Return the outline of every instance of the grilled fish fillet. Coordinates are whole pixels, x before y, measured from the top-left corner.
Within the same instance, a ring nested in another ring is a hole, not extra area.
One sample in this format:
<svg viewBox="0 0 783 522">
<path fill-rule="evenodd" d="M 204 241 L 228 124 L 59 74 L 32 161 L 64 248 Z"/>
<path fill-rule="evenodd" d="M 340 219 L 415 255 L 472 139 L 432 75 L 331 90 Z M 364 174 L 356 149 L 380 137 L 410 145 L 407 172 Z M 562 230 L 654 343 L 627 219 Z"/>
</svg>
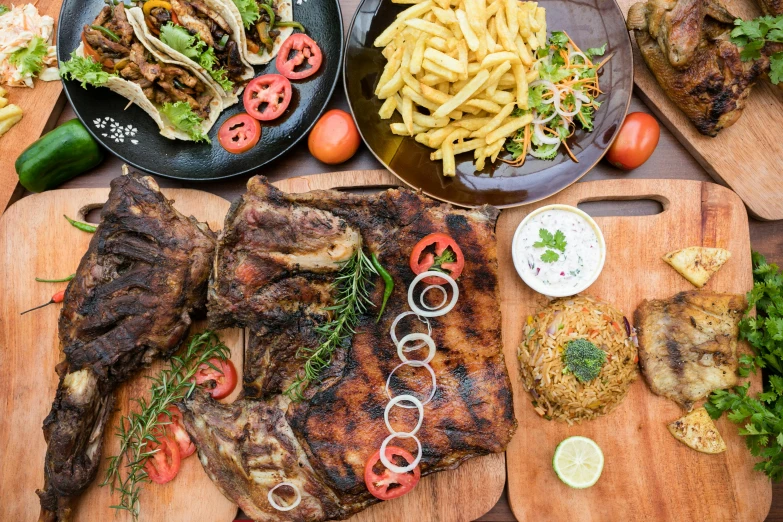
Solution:
<svg viewBox="0 0 783 522">
<path fill-rule="evenodd" d="M 713 390 L 731 387 L 737 383 L 737 347 L 738 325 L 747 304 L 745 298 L 739 295 L 693 291 L 680 293 L 668 299 L 643 301 L 634 314 L 634 322 L 638 332 L 640 365 L 645 379 L 653 392 L 671 399 L 687 410 L 691 409 L 695 402 L 705 397 Z"/>
</svg>

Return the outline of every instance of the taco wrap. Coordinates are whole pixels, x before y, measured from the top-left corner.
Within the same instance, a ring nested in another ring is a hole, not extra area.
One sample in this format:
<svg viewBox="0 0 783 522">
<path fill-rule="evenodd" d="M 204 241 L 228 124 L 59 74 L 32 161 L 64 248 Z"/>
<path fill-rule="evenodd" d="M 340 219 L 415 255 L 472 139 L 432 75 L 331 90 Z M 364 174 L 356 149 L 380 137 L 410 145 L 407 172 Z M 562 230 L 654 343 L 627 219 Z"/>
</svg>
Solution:
<svg viewBox="0 0 783 522">
<path fill-rule="evenodd" d="M 254 77 L 254 71 L 241 50 L 241 27 L 228 5 L 220 0 L 148 0 L 141 6 L 128 9 L 129 18 L 141 29 L 149 45 L 207 76 L 223 95 L 223 106 L 227 107 L 237 102 L 241 93 L 248 81 Z"/>
<path fill-rule="evenodd" d="M 255 65 L 265 64 L 274 59 L 285 40 L 292 35 L 294 28 L 290 25 L 293 20 L 292 0 L 224 0 L 229 6 L 241 28 L 242 49 L 248 62 Z"/>
<path fill-rule="evenodd" d="M 104 7 L 92 24 L 84 26 L 81 45 L 72 53 L 71 60 L 61 63 L 61 75 L 81 81 L 83 85 L 104 86 L 121 95 L 137 105 L 150 115 L 157 124 L 162 135 L 170 139 L 191 140 L 198 141 L 207 139 L 206 135 L 217 120 L 223 107 L 223 99 L 219 90 L 202 73 L 155 49 L 146 42 L 140 30 L 129 18 L 123 4 Z"/>
</svg>

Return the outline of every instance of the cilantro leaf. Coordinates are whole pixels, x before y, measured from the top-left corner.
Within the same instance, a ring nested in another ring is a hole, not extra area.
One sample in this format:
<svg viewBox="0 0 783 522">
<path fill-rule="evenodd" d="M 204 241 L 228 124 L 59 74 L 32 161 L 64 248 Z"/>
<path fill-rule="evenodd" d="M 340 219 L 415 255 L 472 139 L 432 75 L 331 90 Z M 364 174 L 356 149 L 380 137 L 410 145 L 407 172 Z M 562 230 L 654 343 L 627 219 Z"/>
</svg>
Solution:
<svg viewBox="0 0 783 522">
<path fill-rule="evenodd" d="M 545 229 L 541 228 L 539 231 L 539 235 L 540 241 L 534 242 L 533 247 L 538 248 L 547 248 L 553 250 L 547 250 L 542 256 L 542 260 L 549 262 L 544 259 L 545 255 L 553 261 L 556 261 L 559 257 L 554 250 L 558 250 L 563 253 L 567 244 L 563 231 L 558 230 L 553 234 Z"/>
<path fill-rule="evenodd" d="M 104 85 L 112 75 L 104 71 L 101 65 L 86 57 L 78 56 L 75 51 L 71 53 L 71 59 L 60 64 L 60 74 L 62 78 L 75 80 L 81 82 L 81 86 L 85 89 L 88 84 L 97 87 Z"/>
<path fill-rule="evenodd" d="M 770 60 L 770 65 L 771 67 L 769 75 L 770 80 L 773 84 L 777 84 L 783 81 L 783 52 L 778 52 L 771 55 Z"/>
<path fill-rule="evenodd" d="M 546 250 L 541 256 L 541 260 L 546 263 L 551 263 L 557 261 L 559 258 L 559 254 L 558 254 L 552 250 Z"/>
<path fill-rule="evenodd" d="M 174 103 L 166 102 L 160 109 L 160 113 L 176 128 L 188 134 L 190 138 L 197 142 L 205 141 L 210 144 L 209 138 L 203 132 L 201 127 L 202 119 L 194 113 L 188 103 L 181 101 Z"/>
<path fill-rule="evenodd" d="M 428 268 L 428 270 L 441 272 L 449 274 L 452 272 L 450 270 L 441 266 L 446 263 L 453 263 L 456 261 L 456 257 L 455 253 L 450 249 L 452 248 L 448 248 L 440 255 L 435 257 L 434 260 L 433 265 Z"/>
<path fill-rule="evenodd" d="M 565 32 L 559 31 L 553 31 L 549 39 L 549 45 L 559 49 L 560 48 L 564 48 L 567 46 L 569 39 Z"/>
<path fill-rule="evenodd" d="M 542 240 L 537 242 L 532 245 L 537 248 L 541 248 L 549 246 L 554 243 L 554 236 L 547 230 L 543 228 L 539 230 L 539 236 Z"/>
<path fill-rule="evenodd" d="M 260 17 L 260 9 L 256 1 L 257 0 L 233 0 L 234 3 L 238 10 L 245 29 L 249 29 Z"/>
<path fill-rule="evenodd" d="M 30 40 L 27 47 L 17 50 L 8 57 L 10 63 L 17 67 L 18 71 L 21 76 L 34 76 L 43 69 L 43 59 L 47 53 L 48 46 L 43 38 L 36 36 Z"/>
<path fill-rule="evenodd" d="M 743 61 L 757 60 L 761 58 L 761 53 L 767 42 L 773 42 L 778 43 L 783 42 L 783 14 L 775 17 L 764 16 L 751 20 L 736 19 L 734 23 L 735 27 L 731 32 L 731 41 L 741 49 L 740 56 Z M 771 68 L 769 76 L 773 84 L 777 84 L 783 81 L 783 52 L 778 52 L 770 55 L 770 64 Z"/>
<path fill-rule="evenodd" d="M 607 47 L 607 43 L 605 43 L 600 47 L 595 47 L 589 48 L 583 53 L 590 59 L 596 56 L 602 56 L 605 54 Z"/>
<path fill-rule="evenodd" d="M 564 252 L 567 245 L 563 231 L 557 230 L 554 236 L 554 248 L 563 252 Z"/>
</svg>

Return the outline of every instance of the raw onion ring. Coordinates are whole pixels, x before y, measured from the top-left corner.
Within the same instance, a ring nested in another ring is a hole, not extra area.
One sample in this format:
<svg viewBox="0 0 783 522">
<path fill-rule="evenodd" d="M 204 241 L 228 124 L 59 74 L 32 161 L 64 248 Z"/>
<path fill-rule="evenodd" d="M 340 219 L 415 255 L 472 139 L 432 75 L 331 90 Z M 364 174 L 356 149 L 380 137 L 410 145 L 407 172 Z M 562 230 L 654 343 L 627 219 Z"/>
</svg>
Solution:
<svg viewBox="0 0 783 522">
<path fill-rule="evenodd" d="M 402 401 L 407 401 L 414 405 L 415 408 L 418 409 L 419 415 L 418 421 L 414 429 L 408 432 L 403 432 L 412 436 L 416 434 L 422 426 L 424 415 L 423 405 L 419 399 L 412 395 L 408 394 L 404 394 L 393 397 L 387 404 L 384 414 L 384 419 L 387 427 L 390 433 L 404 433 L 402 432 L 396 432 L 392 427 L 389 420 L 389 412 L 393 406 Z M 405 408 L 412 409 L 410 406 Z"/>
<path fill-rule="evenodd" d="M 584 53 L 577 51 L 573 51 L 569 53 L 569 61 L 571 61 L 573 57 L 578 56 L 582 58 L 583 62 L 582 64 L 575 64 L 578 65 L 587 65 L 589 61 Z"/>
<path fill-rule="evenodd" d="M 553 97 L 548 99 L 542 99 L 542 103 L 547 105 L 552 103 L 556 98 L 559 99 L 560 91 L 555 85 L 555 84 L 547 80 L 536 80 L 529 85 L 529 87 L 535 87 L 539 85 L 543 85 L 545 87 L 553 93 Z"/>
<path fill-rule="evenodd" d="M 432 390 L 426 401 L 422 402 L 422 406 L 428 404 L 434 397 L 437 387 L 436 377 L 433 369 L 429 364 L 417 361 L 408 361 L 400 364 L 393 369 L 387 378 L 385 389 L 387 395 L 391 400 L 392 398 L 390 391 L 390 381 L 393 374 L 400 368 L 404 366 L 421 367 L 427 368 L 432 378 Z M 401 404 L 398 405 L 401 407 L 411 409 L 413 407 Z"/>
<path fill-rule="evenodd" d="M 408 311 L 400 314 L 395 318 L 391 326 L 390 334 L 395 346 L 399 343 L 395 331 L 396 327 L 399 321 L 403 318 L 409 315 L 415 315 L 420 322 L 424 322 L 427 326 L 428 330 L 427 335 L 432 335 L 432 329 L 429 321 L 426 317 L 422 318 L 414 313 L 416 312 Z M 426 343 L 423 343 L 414 347 L 402 349 L 406 352 L 413 351 L 426 346 Z"/>
<path fill-rule="evenodd" d="M 403 432 L 394 432 L 387 437 L 383 442 L 380 449 L 380 459 L 386 468 L 395 473 L 401 474 L 410 472 L 418 466 L 422 456 L 422 447 L 418 438 L 414 435 L 410 435 Z M 412 463 L 405 467 L 396 466 L 389 461 L 385 454 L 385 451 L 390 441 L 395 438 L 412 438 L 416 441 L 418 448 L 418 454 Z"/>
<path fill-rule="evenodd" d="M 580 99 L 574 97 L 574 111 L 570 112 L 562 108 L 559 97 L 554 99 L 554 105 L 556 110 L 561 116 L 568 117 L 572 117 L 579 113 L 581 109 L 582 103 Z"/>
<path fill-rule="evenodd" d="M 275 509 L 283 512 L 291 510 L 297 507 L 301 501 L 301 494 L 297 486 L 290 482 L 281 482 L 268 491 L 268 500 L 270 504 Z M 273 498 L 272 493 L 278 488 L 283 486 L 289 486 L 294 490 L 296 494 L 296 498 L 294 502 L 288 506 L 282 506 L 277 503 Z"/>
<path fill-rule="evenodd" d="M 420 296 L 420 302 L 423 308 L 430 310 L 436 310 L 441 308 L 447 303 L 448 299 L 447 292 L 445 288 L 441 285 L 434 284 L 426 287 L 425 288 Z M 438 288 L 441 292 L 443 297 L 442 301 L 438 305 L 432 306 L 426 304 L 424 299 L 427 292 L 434 288 Z"/>
<path fill-rule="evenodd" d="M 442 272 L 434 271 L 426 271 L 417 275 L 411 283 L 408 289 L 408 303 L 411 310 L 421 317 L 438 317 L 444 315 L 453 309 L 459 297 L 459 290 L 455 281 L 451 276 Z M 423 279 L 432 276 L 444 279 L 450 284 L 453 291 L 453 295 L 450 302 L 444 307 L 437 310 L 430 311 L 422 309 L 417 305 L 413 296 L 413 292 L 417 283 Z"/>
<path fill-rule="evenodd" d="M 424 341 L 429 348 L 428 356 L 422 360 L 417 360 L 414 362 L 420 362 L 426 364 L 430 362 L 434 357 L 436 352 L 436 348 L 434 340 L 429 335 L 421 333 L 411 333 L 402 338 L 397 345 L 397 352 L 398 356 L 402 362 L 412 362 L 404 355 L 402 347 L 410 340 L 419 340 Z"/>
<path fill-rule="evenodd" d="M 546 136 L 543 132 L 543 130 L 539 124 L 535 124 L 533 127 L 534 131 L 534 136 L 543 144 L 551 145 L 560 144 L 561 140 L 559 136 Z"/>
<path fill-rule="evenodd" d="M 535 117 L 533 118 L 532 123 L 537 124 L 542 124 L 547 123 L 552 120 L 556 116 L 559 114 L 555 111 L 553 111 L 552 114 L 545 119 L 541 119 L 539 118 L 537 112 Z"/>
</svg>

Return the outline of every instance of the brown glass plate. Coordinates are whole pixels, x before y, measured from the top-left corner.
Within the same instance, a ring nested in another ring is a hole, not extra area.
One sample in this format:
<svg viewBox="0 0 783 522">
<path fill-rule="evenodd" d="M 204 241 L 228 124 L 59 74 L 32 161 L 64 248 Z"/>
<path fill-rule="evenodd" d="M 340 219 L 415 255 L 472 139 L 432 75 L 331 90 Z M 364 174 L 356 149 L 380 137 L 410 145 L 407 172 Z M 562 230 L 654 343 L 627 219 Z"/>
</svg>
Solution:
<svg viewBox="0 0 783 522">
<path fill-rule="evenodd" d="M 368 147 L 387 168 L 404 182 L 435 198 L 463 206 L 489 204 L 499 207 L 508 207 L 531 203 L 555 194 L 584 176 L 603 156 L 616 135 L 629 106 L 633 83 L 632 51 L 630 38 L 621 12 L 614 0 L 544 0 L 538 3 L 547 10 L 547 21 L 550 30 L 565 30 L 579 46 L 585 49 L 607 43 L 607 56 L 613 52 L 613 57 L 600 73 L 600 83 L 604 93 L 599 99 L 602 105 L 596 116 L 594 132 L 577 131 L 568 143 L 579 161 L 575 163 L 563 152 L 551 161 L 528 158 L 523 167 L 512 167 L 499 161 L 479 172 L 474 169 L 472 153 L 465 153 L 456 157 L 456 177 L 442 177 L 442 162 L 429 160 L 431 150 L 410 138 L 392 135 L 388 123 L 401 120 L 397 113 L 392 120 L 381 120 L 377 113 L 382 103 L 372 94 L 386 62 L 379 48 L 372 47 L 372 42 L 395 18 L 396 14 L 411 5 L 394 4 L 389 0 L 364 0 L 355 13 L 349 32 L 344 65 L 344 81 L 349 104 L 360 133 Z"/>
</svg>

